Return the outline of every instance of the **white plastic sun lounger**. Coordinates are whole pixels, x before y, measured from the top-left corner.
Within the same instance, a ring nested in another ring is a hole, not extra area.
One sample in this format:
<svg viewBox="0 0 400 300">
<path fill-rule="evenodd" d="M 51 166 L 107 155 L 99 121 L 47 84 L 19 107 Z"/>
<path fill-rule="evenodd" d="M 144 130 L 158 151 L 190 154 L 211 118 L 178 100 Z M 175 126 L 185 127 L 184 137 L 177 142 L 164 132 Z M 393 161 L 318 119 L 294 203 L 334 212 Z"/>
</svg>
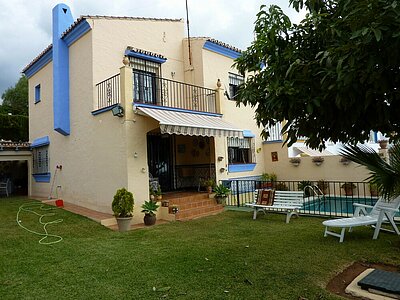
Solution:
<svg viewBox="0 0 400 300">
<path fill-rule="evenodd" d="M 400 232 L 394 221 L 394 217 L 397 212 L 399 212 L 400 202 L 400 196 L 388 202 L 381 197 L 374 206 L 366 205 L 355 203 L 354 205 L 356 208 L 353 217 L 329 220 L 325 221 L 322 223 L 325 227 L 324 237 L 331 235 L 340 238 L 339 242 L 343 242 L 346 228 L 349 228 L 349 232 L 351 232 L 353 227 L 362 226 L 370 226 L 375 225 L 375 231 L 374 229 L 373 239 L 377 239 L 380 231 L 381 230 L 389 231 L 381 227 L 383 222 L 389 222 L 393 228 L 393 232 L 400 236 Z M 329 230 L 329 227 L 341 228 L 341 232 L 337 233 Z M 371 209 L 368 213 L 367 208 Z"/>
</svg>

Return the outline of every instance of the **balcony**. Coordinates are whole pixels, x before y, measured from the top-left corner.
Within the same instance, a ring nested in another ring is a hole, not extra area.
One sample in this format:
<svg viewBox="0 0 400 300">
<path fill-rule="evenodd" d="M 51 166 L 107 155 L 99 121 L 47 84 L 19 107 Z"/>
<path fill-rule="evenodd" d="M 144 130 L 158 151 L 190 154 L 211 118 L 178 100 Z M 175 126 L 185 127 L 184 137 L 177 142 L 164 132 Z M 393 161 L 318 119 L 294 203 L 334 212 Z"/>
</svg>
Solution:
<svg viewBox="0 0 400 300">
<path fill-rule="evenodd" d="M 132 75 L 133 103 L 141 103 L 167 107 L 177 108 L 187 110 L 216 113 L 216 94 L 215 90 L 189 84 L 155 76 L 154 73 L 150 73 L 141 71 L 133 71 Z M 120 103 L 120 95 L 122 94 L 120 81 L 121 75 L 117 74 L 101 82 L 96 85 L 97 97 L 97 105 L 96 110 L 106 108 L 114 105 Z"/>
</svg>

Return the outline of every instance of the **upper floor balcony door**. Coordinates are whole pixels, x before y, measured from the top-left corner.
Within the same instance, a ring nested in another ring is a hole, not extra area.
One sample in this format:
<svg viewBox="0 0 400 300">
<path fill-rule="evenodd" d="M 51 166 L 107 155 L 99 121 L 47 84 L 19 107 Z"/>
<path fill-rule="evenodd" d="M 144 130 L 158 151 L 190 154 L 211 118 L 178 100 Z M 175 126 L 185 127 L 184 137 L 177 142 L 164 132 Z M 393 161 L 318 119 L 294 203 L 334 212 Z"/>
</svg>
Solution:
<svg viewBox="0 0 400 300">
<path fill-rule="evenodd" d="M 133 69 L 133 93 L 135 102 L 157 105 L 157 97 L 156 92 L 157 94 L 156 79 L 156 73 L 152 72 L 148 72 L 135 69 Z"/>
</svg>

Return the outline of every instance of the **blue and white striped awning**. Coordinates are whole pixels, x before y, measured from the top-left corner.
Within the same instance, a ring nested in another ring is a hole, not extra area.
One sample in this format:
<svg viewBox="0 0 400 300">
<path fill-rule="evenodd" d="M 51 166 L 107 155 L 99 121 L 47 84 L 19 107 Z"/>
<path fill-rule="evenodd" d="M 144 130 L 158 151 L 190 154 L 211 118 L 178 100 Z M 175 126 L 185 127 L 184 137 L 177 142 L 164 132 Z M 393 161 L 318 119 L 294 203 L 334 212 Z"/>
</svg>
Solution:
<svg viewBox="0 0 400 300">
<path fill-rule="evenodd" d="M 243 130 L 240 129 L 222 119 L 222 117 L 218 115 L 215 116 L 206 114 L 191 112 L 187 112 L 154 108 L 142 107 L 136 107 L 141 113 L 158 121 L 160 125 L 161 133 L 196 136 L 234 137 L 243 137 Z"/>
</svg>

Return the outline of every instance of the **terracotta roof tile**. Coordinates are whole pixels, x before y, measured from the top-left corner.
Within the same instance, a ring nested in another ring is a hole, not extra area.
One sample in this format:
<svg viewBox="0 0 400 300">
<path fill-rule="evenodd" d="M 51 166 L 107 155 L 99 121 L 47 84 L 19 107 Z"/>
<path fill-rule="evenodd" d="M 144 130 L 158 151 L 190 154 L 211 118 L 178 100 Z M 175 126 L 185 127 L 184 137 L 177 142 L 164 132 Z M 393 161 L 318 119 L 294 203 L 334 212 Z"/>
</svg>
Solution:
<svg viewBox="0 0 400 300">
<path fill-rule="evenodd" d="M 157 18 L 141 17 L 137 17 L 119 16 L 115 16 L 95 15 L 83 15 L 85 16 L 81 16 L 81 18 L 90 19 L 106 19 L 125 20 L 131 20 L 156 21 L 162 21 L 177 22 L 181 22 L 184 20 L 181 18 L 177 19 L 167 18 Z"/>
<path fill-rule="evenodd" d="M 35 58 L 25 67 L 24 68 L 22 71 L 23 73 L 28 69 L 34 64 L 42 57 L 48 52 L 52 49 L 52 44 L 51 44 L 48 46 Z"/>
<path fill-rule="evenodd" d="M 143 54 L 148 55 L 155 57 L 162 58 L 160 59 L 165 59 L 167 58 L 162 55 L 157 53 L 156 53 L 140 49 L 129 46 L 128 45 L 127 50 L 132 51 Z"/>
<path fill-rule="evenodd" d="M 15 150 L 20 150 L 24 149 L 25 150 L 30 148 L 30 143 L 28 142 L 14 142 L 10 141 L 0 140 L 0 150 L 4 150 L 4 148 L 15 148 Z"/>
<path fill-rule="evenodd" d="M 223 42 L 212 38 L 209 38 L 206 40 L 219 45 L 232 50 L 240 53 L 242 52 L 242 50 L 238 48 Z"/>
</svg>

